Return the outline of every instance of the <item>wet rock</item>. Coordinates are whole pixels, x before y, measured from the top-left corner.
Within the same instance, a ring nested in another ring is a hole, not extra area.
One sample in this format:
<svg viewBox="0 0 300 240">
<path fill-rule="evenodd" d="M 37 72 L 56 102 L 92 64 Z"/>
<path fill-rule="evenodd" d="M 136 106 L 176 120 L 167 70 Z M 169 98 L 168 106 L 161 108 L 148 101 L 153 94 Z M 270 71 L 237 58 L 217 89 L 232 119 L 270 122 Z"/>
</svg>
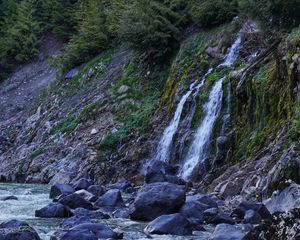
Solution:
<svg viewBox="0 0 300 240">
<path fill-rule="evenodd" d="M 123 207 L 125 206 L 123 200 L 122 196 L 120 191 L 116 189 L 112 189 L 108 191 L 95 202 L 95 206 L 100 208 L 103 207 Z"/>
<path fill-rule="evenodd" d="M 145 176 L 145 183 L 150 184 L 150 183 L 163 182 L 167 182 L 175 184 L 180 184 L 184 185 L 185 184 L 184 180 L 181 179 L 177 177 L 176 173 L 176 169 L 173 167 L 172 167 L 164 162 L 160 161 L 156 161 L 147 168 Z"/>
<path fill-rule="evenodd" d="M 227 214 L 223 212 L 216 208 L 212 208 L 205 210 L 203 214 L 204 221 L 209 224 L 219 224 L 224 223 L 229 224 L 233 224 L 235 223 L 233 219 Z"/>
<path fill-rule="evenodd" d="M 79 190 L 75 192 L 77 194 L 84 198 L 86 200 L 90 202 L 94 202 L 97 201 L 98 198 L 91 193 L 83 189 L 81 190 Z"/>
<path fill-rule="evenodd" d="M 247 234 L 243 240 L 250 240 L 255 239 L 259 240 L 268 239 L 272 239 L 296 240 L 300 239 L 300 209 L 293 209 L 289 212 L 281 213 L 278 212 L 272 215 L 273 218 L 262 221 L 259 225 L 255 227 Z"/>
<path fill-rule="evenodd" d="M 74 215 L 78 217 L 85 217 L 91 219 L 108 219 L 110 218 L 109 215 L 106 214 L 99 210 L 97 210 L 93 211 L 82 208 L 78 208 L 74 210 L 73 211 Z"/>
<path fill-rule="evenodd" d="M 82 178 L 78 180 L 72 184 L 73 188 L 77 191 L 77 190 L 81 190 L 82 189 L 87 190 L 90 186 L 94 185 L 94 181 L 90 179 Z"/>
<path fill-rule="evenodd" d="M 115 218 L 119 218 L 128 219 L 129 217 L 129 213 L 127 209 L 119 209 L 115 210 L 112 214 L 113 217 Z"/>
<path fill-rule="evenodd" d="M 242 231 L 235 226 L 227 224 L 219 224 L 214 231 L 213 235 L 211 239 L 212 240 L 242 240 L 245 235 Z"/>
<path fill-rule="evenodd" d="M 187 196 L 186 200 L 187 202 L 192 201 L 196 201 L 203 204 L 210 206 L 212 208 L 217 208 L 218 206 L 217 202 L 216 201 L 216 200 L 209 196 L 205 194 L 200 193 L 198 194 Z"/>
<path fill-rule="evenodd" d="M 117 90 L 119 91 L 117 91 L 119 95 L 127 93 L 129 89 L 129 86 L 125 85 L 123 85 Z"/>
<path fill-rule="evenodd" d="M 134 202 L 130 208 L 130 215 L 131 219 L 138 220 L 153 220 L 162 215 L 176 213 L 185 202 L 185 195 L 186 191 L 184 186 L 177 185 L 169 183 L 153 183 L 151 184 L 145 185 L 138 191 L 137 196 Z"/>
<path fill-rule="evenodd" d="M 71 70 L 65 75 L 65 79 L 68 80 L 73 78 L 78 75 L 79 71 L 79 69 L 75 68 Z"/>
<path fill-rule="evenodd" d="M 109 186 L 110 189 L 117 189 L 125 193 L 130 193 L 134 192 L 134 189 L 131 183 L 127 180 L 124 179 L 116 183 Z"/>
<path fill-rule="evenodd" d="M 188 235 L 192 235 L 192 231 L 193 231 L 192 227 L 190 223 L 185 217 L 178 213 L 174 214 L 168 215 L 163 215 L 157 218 L 148 224 L 145 229 L 145 232 L 151 234 L 163 234 L 182 235 L 180 236 Z"/>
<path fill-rule="evenodd" d="M 0 200 L 3 201 L 13 200 L 17 200 L 19 199 L 15 196 L 4 196 L 6 197 L 1 197 Z"/>
<path fill-rule="evenodd" d="M 272 197 L 264 202 L 269 210 L 273 213 L 276 212 L 284 212 L 289 211 L 295 208 L 299 208 L 300 206 L 300 185 L 296 184 L 292 184 L 292 185 L 286 188 L 280 192 L 277 192 L 273 193 Z"/>
<path fill-rule="evenodd" d="M 245 213 L 246 213 L 247 210 L 252 210 L 256 212 L 260 215 L 262 219 L 266 219 L 271 218 L 271 215 L 269 211 L 264 204 L 260 203 L 244 202 L 242 202 L 238 207 L 239 209 Z"/>
<path fill-rule="evenodd" d="M 191 222 L 203 222 L 203 212 L 211 207 L 207 205 L 196 201 L 186 201 L 186 202 L 181 208 L 179 212 L 184 216 L 188 218 Z"/>
<path fill-rule="evenodd" d="M 69 208 L 59 203 L 50 203 L 50 204 L 41 209 L 35 211 L 35 215 L 36 217 L 45 218 L 65 218 L 73 216 L 73 215 Z"/>
<path fill-rule="evenodd" d="M 72 240 L 95 239 L 100 239 L 98 238 L 105 239 L 111 238 L 114 239 L 121 239 L 123 238 L 123 234 L 117 233 L 113 231 L 108 227 L 103 224 L 85 223 L 86 224 L 81 224 L 74 227 L 69 230 L 66 234 L 61 237 L 61 240 Z"/>
<path fill-rule="evenodd" d="M 87 191 L 98 197 L 104 194 L 105 193 L 105 189 L 100 185 L 92 185 L 88 187 Z"/>
<path fill-rule="evenodd" d="M 81 208 L 92 209 L 93 207 L 91 203 L 87 201 L 82 197 L 79 195 L 75 193 L 73 193 L 59 200 L 59 204 L 60 203 L 71 208 L 72 209 Z"/>
<path fill-rule="evenodd" d="M 251 210 L 247 210 L 244 217 L 244 223 L 247 223 L 256 224 L 260 222 L 262 218 L 261 217 L 256 211 L 249 209 Z"/>
<path fill-rule="evenodd" d="M 0 224 L 0 239 L 7 240 L 40 240 L 40 238 L 36 231 L 26 223 L 21 221 L 15 220 L 11 220 L 13 221 L 5 222 Z"/>
<path fill-rule="evenodd" d="M 75 189 L 71 186 L 67 184 L 56 184 L 52 186 L 50 190 L 50 199 L 53 199 L 63 194 L 69 195 L 70 194 L 74 193 L 75 191 Z"/>
</svg>

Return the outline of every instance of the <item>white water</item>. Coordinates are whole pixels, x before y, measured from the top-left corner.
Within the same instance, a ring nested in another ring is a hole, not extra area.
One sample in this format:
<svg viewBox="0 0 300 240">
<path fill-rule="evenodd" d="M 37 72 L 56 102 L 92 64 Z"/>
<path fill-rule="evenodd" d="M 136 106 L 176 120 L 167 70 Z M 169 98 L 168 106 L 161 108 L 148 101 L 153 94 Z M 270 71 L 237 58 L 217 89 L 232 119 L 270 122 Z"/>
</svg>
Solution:
<svg viewBox="0 0 300 240">
<path fill-rule="evenodd" d="M 207 153 L 209 149 L 210 145 L 211 137 L 213 130 L 214 125 L 220 113 L 222 105 L 222 97 L 223 95 L 222 84 L 225 78 L 222 78 L 215 84 L 210 93 L 208 101 L 203 105 L 205 116 L 201 122 L 197 130 L 192 143 L 185 158 L 183 166 L 179 174 L 183 179 L 188 180 L 197 164 L 203 162 L 207 157 Z M 229 52 L 223 63 L 218 66 L 223 67 L 231 67 L 237 59 L 239 55 L 241 40 L 240 35 L 234 43 L 231 48 Z"/>
<path fill-rule="evenodd" d="M 205 81 L 207 75 L 211 73 L 213 69 L 210 69 L 200 81 L 197 85 L 198 81 L 194 82 L 190 85 L 189 91 L 184 95 L 182 97 L 177 107 L 175 114 L 167 128 L 166 128 L 160 141 L 157 149 L 155 158 L 153 158 L 157 161 L 160 161 L 169 162 L 170 150 L 174 136 L 176 132 L 177 131 L 184 105 L 191 94 L 194 90 L 200 91 L 199 90 L 203 85 Z"/>
</svg>

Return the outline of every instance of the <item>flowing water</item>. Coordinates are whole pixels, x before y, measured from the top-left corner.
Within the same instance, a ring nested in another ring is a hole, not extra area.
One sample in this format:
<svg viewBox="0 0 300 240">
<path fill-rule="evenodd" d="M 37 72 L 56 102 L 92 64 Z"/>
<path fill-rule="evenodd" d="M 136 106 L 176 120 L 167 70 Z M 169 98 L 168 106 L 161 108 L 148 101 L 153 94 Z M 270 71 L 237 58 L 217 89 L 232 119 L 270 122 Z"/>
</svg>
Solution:
<svg viewBox="0 0 300 240">
<path fill-rule="evenodd" d="M 211 73 L 213 69 L 210 69 L 200 81 L 193 82 L 190 86 L 189 91 L 184 95 L 182 97 L 178 105 L 173 118 L 168 126 L 165 130 L 161 139 L 158 145 L 158 149 L 156 152 L 155 160 L 158 161 L 168 162 L 169 161 L 170 151 L 175 133 L 176 133 L 179 125 L 181 115 L 185 104 L 188 98 L 189 98 L 193 91 L 195 91 L 198 93 L 199 89 L 203 86 L 207 75 Z"/>
<path fill-rule="evenodd" d="M 42 240 L 49 240 L 52 234 L 59 229 L 59 226 L 62 220 L 60 219 L 50 219 L 34 218 L 35 210 L 39 209 L 50 203 L 49 194 L 49 185 L 25 184 L 0 184 L 0 197 L 11 196 L 15 196 L 19 198 L 16 200 L 0 201 L 0 222 L 16 219 L 25 221 L 37 231 Z M 106 220 L 100 220 L 97 222 L 104 223 L 116 231 L 124 233 L 124 240 L 145 240 L 151 238 L 155 240 L 168 240 L 172 239 L 177 240 L 208 240 L 210 237 L 213 230 L 213 226 L 206 226 L 208 232 L 195 232 L 194 236 L 180 237 L 182 236 L 158 235 L 153 235 L 150 237 L 143 232 L 143 230 L 147 223 L 136 222 L 126 219 L 110 219 Z"/>
<path fill-rule="evenodd" d="M 207 157 L 207 156 L 211 141 L 211 137 L 215 123 L 220 113 L 222 106 L 222 102 L 223 92 L 222 85 L 225 78 L 222 78 L 216 82 L 210 93 L 208 101 L 204 104 L 203 108 L 204 112 L 204 117 L 196 131 L 194 138 L 186 156 L 184 162 L 183 166 L 180 171 L 179 175 L 186 180 L 190 179 L 192 173 L 194 169 L 199 163 L 203 163 Z M 239 35 L 238 37 L 232 46 L 228 54 L 223 63 L 218 66 L 220 67 L 231 67 L 238 58 L 241 42 L 241 38 Z"/>
<path fill-rule="evenodd" d="M 209 146 L 209 143 L 214 124 L 220 112 L 223 92 L 222 89 L 223 77 L 214 86 L 210 94 L 209 101 L 204 106 L 205 116 L 196 132 L 193 142 L 185 159 L 185 162 L 181 170 L 180 175 L 186 179 L 188 179 L 195 166 L 206 157 L 206 152 Z M 174 115 L 170 123 L 165 130 L 158 145 L 158 146 L 154 160 L 168 162 L 170 159 L 170 153 L 175 135 L 178 130 L 178 128 L 185 103 L 192 93 L 194 92 L 194 98 L 199 92 L 200 88 L 204 85 L 206 78 L 214 69 L 210 69 L 206 75 L 201 79 L 200 83 L 195 82 L 191 84 L 188 92 L 182 96 Z M 217 67 L 231 67 L 237 59 L 239 55 L 239 51 L 241 43 L 241 37 L 239 36 L 233 44 L 228 54 L 222 63 Z"/>
</svg>

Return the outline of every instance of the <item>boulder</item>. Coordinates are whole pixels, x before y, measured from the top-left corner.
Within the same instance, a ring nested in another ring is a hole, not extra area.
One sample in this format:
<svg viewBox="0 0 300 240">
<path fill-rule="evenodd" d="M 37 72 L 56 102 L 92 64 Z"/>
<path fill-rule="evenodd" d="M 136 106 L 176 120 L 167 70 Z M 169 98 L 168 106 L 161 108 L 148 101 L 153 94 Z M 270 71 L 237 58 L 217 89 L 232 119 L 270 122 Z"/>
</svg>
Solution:
<svg viewBox="0 0 300 240">
<path fill-rule="evenodd" d="M 90 202 L 94 202 L 97 201 L 98 198 L 94 195 L 86 190 L 82 189 L 75 192 L 75 193 L 79 195 L 85 199 L 86 200 Z"/>
<path fill-rule="evenodd" d="M 91 186 L 94 185 L 94 181 L 90 179 L 84 178 L 82 178 L 76 181 L 72 184 L 73 187 L 76 191 L 79 190 L 83 189 L 86 190 Z"/>
<path fill-rule="evenodd" d="M 264 204 L 260 203 L 256 203 L 244 201 L 245 202 L 240 203 L 240 205 L 238 207 L 239 209 L 245 213 L 246 213 L 247 210 L 252 210 L 256 212 L 260 215 L 262 219 L 267 219 L 271 218 L 271 215 L 269 211 Z"/>
<path fill-rule="evenodd" d="M 187 218 L 192 222 L 203 222 L 203 215 L 204 211 L 210 208 L 210 206 L 204 204 L 196 201 L 186 201 L 184 205 L 181 207 L 179 212 L 184 216 Z"/>
<path fill-rule="evenodd" d="M 6 197 L 1 197 L 0 200 L 3 201 L 13 200 L 17 200 L 19 199 L 15 196 L 4 196 Z"/>
<path fill-rule="evenodd" d="M 70 194 L 74 193 L 75 191 L 75 189 L 71 186 L 67 184 L 56 184 L 52 186 L 50 190 L 50 199 L 53 199 L 63 194 L 69 195 Z"/>
<path fill-rule="evenodd" d="M 244 217 L 244 223 L 258 224 L 260 222 L 262 218 L 261 218 L 260 214 L 259 214 L 255 211 L 251 209 L 249 210 L 247 210 Z"/>
<path fill-rule="evenodd" d="M 67 218 L 73 216 L 73 215 L 69 208 L 60 203 L 50 203 L 50 204 L 41 209 L 35 211 L 35 215 L 36 217 L 45 218 Z"/>
<path fill-rule="evenodd" d="M 123 200 L 122 196 L 120 191 L 116 189 L 112 189 L 108 191 L 95 202 L 95 206 L 100 208 L 103 207 L 123 207 L 125 206 Z"/>
<path fill-rule="evenodd" d="M 205 194 L 199 193 L 198 194 L 187 196 L 186 200 L 187 202 L 192 201 L 196 201 L 203 204 L 210 206 L 212 208 L 217 208 L 218 206 L 217 201 L 211 197 Z"/>
<path fill-rule="evenodd" d="M 121 239 L 123 238 L 123 234 L 117 233 L 111 230 L 110 228 L 103 224 L 88 223 L 84 223 L 76 226 L 70 229 L 66 234 L 61 237 L 61 240 L 77 240 L 96 239 L 109 239 L 107 238 L 116 239 Z M 81 238 L 77 237 L 80 236 Z"/>
<path fill-rule="evenodd" d="M 227 214 L 223 212 L 216 208 L 211 208 L 206 210 L 205 210 L 203 214 L 204 221 L 208 224 L 220 224 L 222 223 L 233 224 L 235 223 L 233 219 Z"/>
<path fill-rule="evenodd" d="M 245 235 L 242 231 L 235 226 L 234 225 L 224 224 L 219 224 L 214 231 L 212 236 L 211 240 L 242 240 Z"/>
<path fill-rule="evenodd" d="M 191 225 L 190 223 L 185 217 L 178 213 L 174 214 L 168 215 L 163 215 L 157 218 L 148 224 L 145 229 L 145 232 L 149 234 L 167 234 L 184 236 L 185 235 L 192 235 L 193 230 Z"/>
<path fill-rule="evenodd" d="M 87 191 L 98 197 L 104 194 L 105 193 L 105 189 L 100 185 L 92 185 L 88 187 Z"/>
<path fill-rule="evenodd" d="M 154 183 L 145 185 L 138 191 L 137 196 L 134 202 L 130 208 L 130 218 L 134 220 L 148 220 L 150 221 L 162 215 L 176 213 L 185 202 L 185 195 L 186 191 L 184 186 L 177 185 L 164 182 L 166 183 Z"/>
<path fill-rule="evenodd" d="M 73 214 L 78 217 L 85 217 L 91 219 L 108 219 L 110 218 L 109 215 L 106 214 L 99 210 L 97 210 L 93 211 L 82 208 L 78 208 L 74 210 L 73 209 Z"/>
<path fill-rule="evenodd" d="M 79 195 L 75 193 L 73 193 L 59 200 L 59 204 L 60 203 L 71 208 L 72 209 L 80 208 L 93 209 L 93 205 L 89 202 Z"/>
<path fill-rule="evenodd" d="M 7 240 L 41 240 L 39 236 L 35 230 L 26 223 L 21 221 L 16 220 L 12 220 L 12 221 L 5 222 L 0 224 L 0 239 Z"/>
<path fill-rule="evenodd" d="M 134 189 L 131 183 L 127 180 L 124 179 L 116 183 L 109 186 L 110 189 L 117 189 L 125 193 L 131 193 L 135 190 Z"/>
<path fill-rule="evenodd" d="M 157 161 L 150 165 L 149 165 L 146 171 L 145 178 L 145 183 L 150 184 L 150 183 L 161 182 L 167 182 L 175 184 L 180 184 L 184 185 L 185 184 L 184 180 L 181 179 L 177 177 L 176 172 L 177 174 L 177 170 L 166 163 L 161 161 Z"/>
</svg>

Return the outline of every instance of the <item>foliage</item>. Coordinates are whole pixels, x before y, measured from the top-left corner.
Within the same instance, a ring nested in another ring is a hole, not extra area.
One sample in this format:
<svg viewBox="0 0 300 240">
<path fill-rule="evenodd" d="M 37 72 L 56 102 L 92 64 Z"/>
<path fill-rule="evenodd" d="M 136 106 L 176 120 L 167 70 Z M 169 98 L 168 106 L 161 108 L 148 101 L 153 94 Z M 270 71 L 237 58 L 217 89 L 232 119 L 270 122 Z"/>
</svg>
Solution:
<svg viewBox="0 0 300 240">
<path fill-rule="evenodd" d="M 206 27 L 217 25 L 229 21 L 238 14 L 238 5 L 236 0 L 203 0 L 205 1 L 199 0 L 195 0 L 190 2 L 190 11 L 191 17 L 195 23 L 201 26 Z"/>
</svg>

